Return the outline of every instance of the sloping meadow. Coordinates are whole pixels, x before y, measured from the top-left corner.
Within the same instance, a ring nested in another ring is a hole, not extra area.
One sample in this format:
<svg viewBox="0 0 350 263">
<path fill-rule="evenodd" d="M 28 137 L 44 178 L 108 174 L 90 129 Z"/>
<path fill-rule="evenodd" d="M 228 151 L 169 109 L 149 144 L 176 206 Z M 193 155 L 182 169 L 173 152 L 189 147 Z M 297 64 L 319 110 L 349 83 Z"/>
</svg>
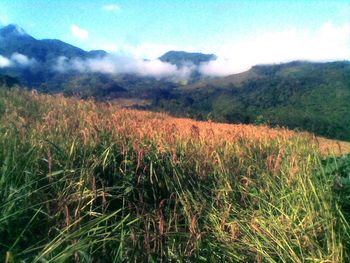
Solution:
<svg viewBox="0 0 350 263">
<path fill-rule="evenodd" d="M 116 105 L 47 95 L 16 89 L 9 90 L 1 88 L 0 96 L 0 261 L 15 262 L 22 260 L 29 262 L 309 262 L 348 262 L 349 258 L 350 226 L 342 211 L 341 192 L 335 185 L 335 173 L 324 168 L 317 145 L 309 135 L 261 126 L 219 124 L 172 118 L 163 114 L 122 109 Z"/>
</svg>

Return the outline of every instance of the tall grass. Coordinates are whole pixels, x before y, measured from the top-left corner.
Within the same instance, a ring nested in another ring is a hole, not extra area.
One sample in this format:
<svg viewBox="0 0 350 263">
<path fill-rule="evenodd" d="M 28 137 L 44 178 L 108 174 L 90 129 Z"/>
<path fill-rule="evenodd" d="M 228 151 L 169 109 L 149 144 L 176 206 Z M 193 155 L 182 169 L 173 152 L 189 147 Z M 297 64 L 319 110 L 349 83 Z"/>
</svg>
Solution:
<svg viewBox="0 0 350 263">
<path fill-rule="evenodd" d="M 349 262 L 350 230 L 348 218 L 341 212 L 340 195 L 334 191 L 334 175 L 324 170 L 318 149 L 309 137 L 282 129 L 196 122 L 185 119 L 174 119 L 165 115 L 123 109 L 111 104 L 102 104 L 57 96 L 41 95 L 16 89 L 8 90 L 1 88 L 0 96 L 0 261 L 11 262 L 261 262 Z"/>
</svg>

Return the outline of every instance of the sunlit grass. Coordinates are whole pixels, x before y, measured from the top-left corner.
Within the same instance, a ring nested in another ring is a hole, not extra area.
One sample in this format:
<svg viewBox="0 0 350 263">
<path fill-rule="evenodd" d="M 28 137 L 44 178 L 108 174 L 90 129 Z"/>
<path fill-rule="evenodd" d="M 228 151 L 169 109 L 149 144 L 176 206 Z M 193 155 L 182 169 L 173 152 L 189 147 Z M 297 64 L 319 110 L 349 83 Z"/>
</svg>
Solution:
<svg viewBox="0 0 350 263">
<path fill-rule="evenodd" d="M 320 160 L 335 144 L 317 139 L 307 134 L 299 134 L 283 129 L 272 129 L 262 126 L 219 124 L 172 118 L 167 115 L 123 109 L 111 104 L 102 104 L 59 96 L 40 95 L 25 91 L 0 89 L 0 261 L 15 262 L 22 260 L 29 262 L 274 262 L 349 262 L 350 230 L 348 219 L 341 209 L 340 196 L 334 189 L 334 174 L 327 172 Z M 327 144 L 326 151 L 318 149 Z"/>
</svg>

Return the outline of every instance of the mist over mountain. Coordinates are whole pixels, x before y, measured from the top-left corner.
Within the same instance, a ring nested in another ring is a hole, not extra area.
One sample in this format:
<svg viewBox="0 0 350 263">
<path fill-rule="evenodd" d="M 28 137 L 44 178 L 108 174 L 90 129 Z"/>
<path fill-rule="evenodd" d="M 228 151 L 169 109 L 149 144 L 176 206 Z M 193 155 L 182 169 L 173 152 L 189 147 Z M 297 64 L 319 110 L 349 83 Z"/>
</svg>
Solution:
<svg viewBox="0 0 350 263">
<path fill-rule="evenodd" d="M 196 52 L 174 51 L 169 51 L 159 57 L 159 60 L 163 62 L 169 63 L 176 66 L 179 69 L 184 69 L 190 72 L 188 82 L 194 82 L 204 78 L 209 78 L 204 74 L 202 73 L 201 66 L 207 64 L 211 61 L 217 60 L 217 56 L 213 54 L 205 54 Z"/>
<path fill-rule="evenodd" d="M 49 83 L 52 87 L 52 90 L 61 90 L 66 86 L 65 82 L 72 82 L 72 78 L 82 74 L 86 74 L 90 75 L 96 73 L 106 74 L 113 78 L 119 75 L 125 74 L 138 76 L 137 81 L 143 81 L 142 77 L 147 78 L 153 78 L 155 82 L 175 82 L 201 79 L 201 74 L 195 69 L 201 62 L 208 62 L 216 57 L 211 54 L 192 53 L 180 52 L 168 52 L 158 59 L 154 60 L 146 60 L 110 54 L 102 50 L 93 50 L 88 52 L 59 40 L 55 39 L 48 39 L 38 40 L 27 34 L 25 30 L 16 25 L 11 24 L 0 29 L 0 70 L 3 74 L 7 74 L 18 78 L 26 86 L 39 88 Z M 121 85 L 127 86 L 127 83 Z"/>
<path fill-rule="evenodd" d="M 29 87 L 34 87 L 38 88 L 44 83 L 58 77 L 55 68 L 55 66 L 60 58 L 85 60 L 86 59 L 99 58 L 107 55 L 107 52 L 100 50 L 96 50 L 88 52 L 59 40 L 51 39 L 38 40 L 27 34 L 23 29 L 16 25 L 11 24 L 0 29 L 0 71 L 4 74 L 10 75 L 19 79 L 21 83 Z"/>
</svg>

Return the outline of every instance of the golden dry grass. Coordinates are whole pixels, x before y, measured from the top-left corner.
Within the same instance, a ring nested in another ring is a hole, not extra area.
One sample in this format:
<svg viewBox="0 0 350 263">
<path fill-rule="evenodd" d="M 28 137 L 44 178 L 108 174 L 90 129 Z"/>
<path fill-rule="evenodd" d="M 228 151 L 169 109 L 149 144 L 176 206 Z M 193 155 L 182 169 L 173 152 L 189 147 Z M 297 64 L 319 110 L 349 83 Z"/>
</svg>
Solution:
<svg viewBox="0 0 350 263">
<path fill-rule="evenodd" d="M 319 149 L 322 154 L 331 155 L 329 154 L 340 155 L 349 154 L 350 152 L 350 143 L 348 142 L 341 141 L 337 140 L 332 140 L 321 137 L 314 137 L 312 140 Z"/>
<path fill-rule="evenodd" d="M 266 126 L 260 126 L 241 124 L 232 124 L 216 123 L 208 121 L 196 121 L 192 119 L 184 118 L 177 118 L 169 116 L 165 114 L 158 114 L 134 110 L 127 110 L 129 114 L 133 115 L 132 118 L 137 120 L 144 133 L 152 134 L 153 133 L 158 134 L 167 131 L 171 130 L 171 133 L 174 133 L 183 138 L 188 138 L 196 134 L 203 140 L 209 139 L 216 141 L 213 143 L 233 142 L 238 138 L 243 138 L 255 141 L 266 141 L 276 139 L 282 139 L 294 138 L 297 136 L 303 136 L 309 141 L 310 147 L 314 146 L 319 149 L 320 153 L 326 155 L 332 154 L 339 155 L 350 153 L 350 142 L 339 141 L 316 136 L 306 132 L 297 132 L 289 130 L 285 128 L 273 128 Z M 147 123 L 142 121 L 147 119 Z"/>
<path fill-rule="evenodd" d="M 166 137 L 171 134 L 182 139 L 189 138 L 193 136 L 198 137 L 202 140 L 207 140 L 215 144 L 219 144 L 225 142 L 234 142 L 237 138 L 242 138 L 254 141 L 262 141 L 267 142 L 274 139 L 290 139 L 301 136 L 307 139 L 311 147 L 317 147 L 322 155 L 341 155 L 350 153 L 350 142 L 329 139 L 317 136 L 307 132 L 297 132 L 289 130 L 285 128 L 273 128 L 263 125 L 258 126 L 254 125 L 217 123 L 209 121 L 198 121 L 187 118 L 178 118 L 170 116 L 164 113 L 156 113 L 144 111 L 128 109 L 123 108 L 124 105 L 117 102 L 109 105 L 110 109 L 113 113 L 115 124 L 119 126 L 118 119 L 128 117 L 130 121 L 129 126 L 139 134 L 146 134 L 152 137 L 157 136 Z"/>
<path fill-rule="evenodd" d="M 254 142 L 267 143 L 271 140 L 287 141 L 297 138 L 307 139 L 309 147 L 318 149 L 321 155 L 341 155 L 350 153 L 350 142 L 339 141 L 316 136 L 307 132 L 297 132 L 289 130 L 285 128 L 273 128 L 263 125 L 259 126 L 240 124 L 231 124 L 217 123 L 209 121 L 196 121 L 192 119 L 171 117 L 168 114 L 129 109 L 124 108 L 124 104 L 117 100 L 107 103 L 98 103 L 91 101 L 84 101 L 74 98 L 66 98 L 60 95 L 54 97 L 50 96 L 40 95 L 33 92 L 29 96 L 38 101 L 43 100 L 49 101 L 52 106 L 52 111 L 49 111 L 43 125 L 47 127 L 51 126 L 50 120 L 60 122 L 62 117 L 65 123 L 69 123 L 69 117 L 65 111 L 67 105 L 77 105 L 76 111 L 84 114 L 81 119 L 91 130 L 86 129 L 81 131 L 83 137 L 93 136 L 96 127 L 106 127 L 111 130 L 134 137 L 136 136 L 140 141 L 145 137 L 157 140 L 160 148 L 173 143 L 174 140 L 186 141 L 192 139 L 199 139 L 207 145 L 221 145 L 227 143 L 232 143 L 236 140 L 243 139 Z M 50 118 L 61 115 L 59 118 Z M 86 107 L 86 111 L 82 110 Z M 63 111 L 56 111 L 59 109 Z"/>
</svg>

